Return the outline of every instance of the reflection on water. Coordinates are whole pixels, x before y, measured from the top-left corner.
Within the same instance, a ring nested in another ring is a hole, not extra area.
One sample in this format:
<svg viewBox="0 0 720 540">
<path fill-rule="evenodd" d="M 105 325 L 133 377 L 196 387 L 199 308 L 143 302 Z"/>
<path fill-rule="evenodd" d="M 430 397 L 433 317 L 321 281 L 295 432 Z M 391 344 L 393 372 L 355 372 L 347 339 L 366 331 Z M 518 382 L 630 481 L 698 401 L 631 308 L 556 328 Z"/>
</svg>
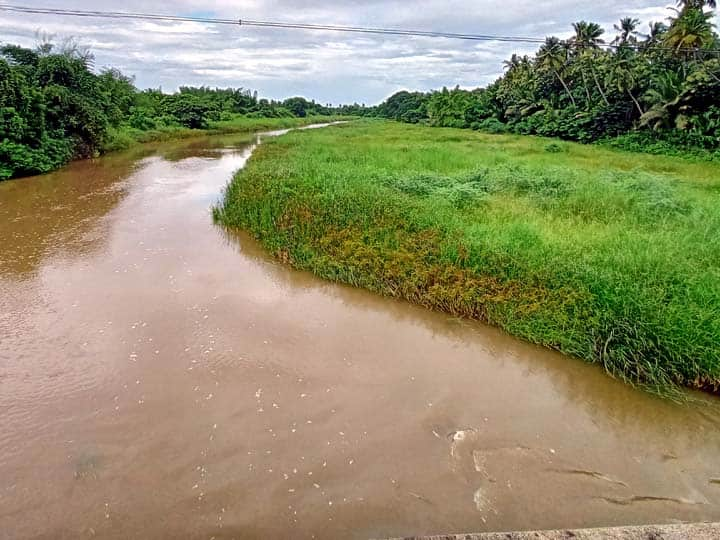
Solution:
<svg viewBox="0 0 720 540">
<path fill-rule="evenodd" d="M 499 331 L 321 280 L 275 263 L 245 234 L 225 231 L 212 224 L 210 208 L 235 170 L 244 165 L 257 138 L 235 136 L 161 144 L 129 154 L 75 164 L 54 175 L 0 184 L 1 253 L 0 257 L 0 530 L 10 538 L 260 538 L 361 538 L 449 532 L 587 526 L 720 518 L 717 456 L 720 449 L 717 400 L 704 396 L 683 405 L 662 401 L 607 378 L 599 369 L 517 341 Z"/>
<path fill-rule="evenodd" d="M 0 271 L 4 278 L 11 274 L 21 278 L 34 272 L 45 256 L 57 250 L 65 250 L 70 256 L 87 254 L 96 246 L 103 233 L 96 229 L 104 227 L 103 217 L 120 202 L 125 194 L 125 183 L 133 168 L 133 163 L 124 160 L 108 159 L 78 162 L 60 171 L 46 176 L 14 181 L 0 182 L 0 219 L 4 225 L 0 229 L 0 244 L 3 248 L 3 254 L 0 260 Z"/>
</svg>

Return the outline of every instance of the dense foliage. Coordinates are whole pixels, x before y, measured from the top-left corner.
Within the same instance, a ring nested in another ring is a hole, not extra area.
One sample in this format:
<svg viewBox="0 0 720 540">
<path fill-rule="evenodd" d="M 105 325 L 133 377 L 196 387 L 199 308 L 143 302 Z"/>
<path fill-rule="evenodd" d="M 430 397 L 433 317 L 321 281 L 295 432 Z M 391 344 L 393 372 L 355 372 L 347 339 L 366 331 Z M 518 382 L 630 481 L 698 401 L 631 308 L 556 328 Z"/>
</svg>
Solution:
<svg viewBox="0 0 720 540">
<path fill-rule="evenodd" d="M 712 24 L 714 0 L 682 0 L 667 24 L 649 23 L 646 33 L 640 32 L 638 19 L 624 18 L 615 27 L 617 34 L 607 45 L 603 38 L 605 31 L 596 23 L 581 21 L 573 25 L 575 35 L 566 41 L 549 36 L 533 57 L 513 55 L 505 64 L 505 74 L 488 87 L 470 91 L 458 88 L 427 93 L 398 92 L 376 109 L 379 116 L 412 123 L 424 122 L 435 126 L 472 128 L 495 132 L 545 135 L 586 142 L 612 138 L 614 146 L 660 153 L 692 150 L 711 155 L 720 145 L 720 42 Z"/>
<path fill-rule="evenodd" d="M 144 139 L 131 134 L 179 131 L 183 129 L 205 129 L 212 122 L 228 121 L 238 117 L 259 118 L 299 118 L 335 114 L 350 114 L 361 107 L 357 105 L 332 108 L 298 97 L 277 101 L 258 98 L 257 94 L 245 89 L 180 88 L 176 94 L 166 94 L 159 90 L 138 91 L 129 77 L 114 69 L 107 69 L 97 73 L 93 68 L 93 56 L 69 40 L 58 46 L 46 43 L 33 50 L 10 44 L 0 47 L 0 180 L 51 171 L 72 159 L 94 156 L 106 150 L 125 147 L 133 140 Z"/>
</svg>

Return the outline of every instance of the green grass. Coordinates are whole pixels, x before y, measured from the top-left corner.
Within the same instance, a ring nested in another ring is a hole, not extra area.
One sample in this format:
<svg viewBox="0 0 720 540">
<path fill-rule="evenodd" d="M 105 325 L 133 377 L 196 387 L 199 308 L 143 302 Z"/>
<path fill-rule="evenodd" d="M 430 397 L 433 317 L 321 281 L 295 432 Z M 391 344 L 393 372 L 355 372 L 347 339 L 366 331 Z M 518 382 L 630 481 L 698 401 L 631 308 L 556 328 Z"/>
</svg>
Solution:
<svg viewBox="0 0 720 540">
<path fill-rule="evenodd" d="M 210 122 L 208 129 L 199 130 L 176 126 L 170 126 L 149 130 L 141 130 L 126 126 L 111 130 L 103 147 L 104 152 L 110 152 L 124 150 L 140 143 L 159 142 L 208 135 L 243 133 L 299 127 L 311 124 L 331 122 L 348 118 L 342 117 L 314 116 L 302 118 L 289 117 L 279 118 L 251 118 L 239 115 L 230 120 Z"/>
<path fill-rule="evenodd" d="M 684 385 L 717 392 L 720 388 L 720 165 L 637 154 L 534 137 L 491 135 L 466 131 L 367 121 L 316 130 L 296 132 L 265 142 L 229 186 L 223 206 L 216 209 L 215 218 L 227 225 L 251 230 L 278 258 L 331 280 L 344 282 L 455 314 L 492 323 L 519 337 L 604 366 L 614 376 L 662 391 Z"/>
</svg>

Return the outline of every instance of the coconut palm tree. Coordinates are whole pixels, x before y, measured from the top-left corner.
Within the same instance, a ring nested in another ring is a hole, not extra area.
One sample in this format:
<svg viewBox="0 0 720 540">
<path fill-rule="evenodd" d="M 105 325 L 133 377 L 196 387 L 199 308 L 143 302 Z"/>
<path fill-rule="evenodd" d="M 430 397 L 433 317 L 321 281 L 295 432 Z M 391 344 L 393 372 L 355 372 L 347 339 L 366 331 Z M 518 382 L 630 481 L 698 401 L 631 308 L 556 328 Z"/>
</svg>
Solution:
<svg viewBox="0 0 720 540">
<path fill-rule="evenodd" d="M 571 42 L 579 49 L 595 49 L 605 42 L 600 38 L 604 32 L 604 30 L 599 24 L 592 22 L 580 21 L 572 24 L 576 35 L 571 38 Z"/>
<path fill-rule="evenodd" d="M 661 22 L 648 22 L 648 28 L 649 32 L 645 34 L 640 33 L 639 35 L 645 40 L 644 44 L 645 46 L 652 45 L 659 43 L 663 34 L 668 31 L 668 26 Z"/>
<path fill-rule="evenodd" d="M 517 54 L 513 53 L 510 59 L 511 60 L 507 60 L 503 61 L 503 68 L 509 71 L 519 66 L 521 62 L 521 59 Z"/>
<path fill-rule="evenodd" d="M 715 37 L 713 31 L 713 25 L 710 21 L 713 15 L 712 13 L 706 13 L 699 9 L 692 8 L 692 9 L 685 7 L 681 11 L 675 10 L 679 15 L 675 18 L 671 18 L 671 24 L 664 38 L 665 45 L 673 49 L 687 58 L 698 50 L 715 44 Z"/>
<path fill-rule="evenodd" d="M 706 6 L 710 8 L 716 8 L 716 0 L 678 0 L 677 5 L 679 7 L 682 9 L 690 8 L 701 9 Z"/>
<path fill-rule="evenodd" d="M 562 42 L 558 37 L 547 37 L 537 54 L 537 61 L 539 67 L 552 73 L 559 79 L 573 106 L 577 106 L 575 100 L 569 88 L 561 74 L 567 64 L 569 51 L 566 43 Z"/>
<path fill-rule="evenodd" d="M 639 55 L 635 51 L 628 49 L 619 49 L 613 58 L 613 62 L 607 76 L 607 83 L 614 86 L 620 93 L 627 93 L 635 105 L 641 117 L 645 112 L 632 91 L 638 86 L 641 75 L 638 62 Z"/>
<path fill-rule="evenodd" d="M 641 23 L 637 18 L 625 17 L 620 20 L 620 24 L 615 24 L 614 28 L 619 34 L 613 41 L 612 43 L 622 46 L 628 43 L 633 43 L 637 41 L 635 36 L 637 27 Z"/>
<path fill-rule="evenodd" d="M 582 78 L 588 106 L 590 106 L 591 99 L 584 68 L 588 68 L 591 71 L 597 87 L 606 104 L 608 103 L 604 93 L 598 82 L 596 74 L 593 67 L 593 62 L 600 45 L 604 44 L 604 40 L 600 37 L 604 34 L 604 30 L 599 24 L 592 22 L 580 21 L 572 24 L 576 34 L 569 40 L 578 49 L 578 57 L 580 72 Z"/>
</svg>

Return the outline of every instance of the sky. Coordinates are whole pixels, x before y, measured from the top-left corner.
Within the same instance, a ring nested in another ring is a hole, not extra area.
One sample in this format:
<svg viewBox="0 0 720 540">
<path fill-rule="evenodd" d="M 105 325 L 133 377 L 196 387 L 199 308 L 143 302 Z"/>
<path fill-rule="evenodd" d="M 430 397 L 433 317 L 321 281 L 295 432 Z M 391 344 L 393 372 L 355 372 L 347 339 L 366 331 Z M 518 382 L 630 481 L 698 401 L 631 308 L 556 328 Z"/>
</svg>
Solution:
<svg viewBox="0 0 720 540">
<path fill-rule="evenodd" d="M 418 37 L 379 36 L 328 32 L 215 25 L 190 22 L 157 22 L 98 19 L 19 14 L 0 11 L 0 41 L 29 46 L 36 45 L 38 32 L 55 35 L 58 40 L 72 35 L 94 52 L 96 68 L 114 67 L 135 78 L 135 86 L 173 91 L 183 84 L 248 88 L 267 98 L 278 99 L 300 95 L 324 103 L 378 103 L 393 93 L 402 89 L 427 91 L 445 86 L 471 88 L 486 85 L 502 74 L 502 62 L 513 54 L 533 54 L 535 45 L 500 42 L 480 42 Z M 616 34 L 612 27 L 622 16 L 636 17 L 642 21 L 640 30 L 646 30 L 648 22 L 664 20 L 670 13 L 663 0 L 596 0 L 587 3 L 574 0 L 363 0 L 175 0 L 171 2 L 151 0 L 84 0 L 0 0 L 0 3 L 33 7 L 140 12 L 144 13 L 407 29 L 446 32 L 539 37 L 572 35 L 571 22 L 586 20 L 600 23 L 606 30 L 607 42 Z"/>
</svg>

